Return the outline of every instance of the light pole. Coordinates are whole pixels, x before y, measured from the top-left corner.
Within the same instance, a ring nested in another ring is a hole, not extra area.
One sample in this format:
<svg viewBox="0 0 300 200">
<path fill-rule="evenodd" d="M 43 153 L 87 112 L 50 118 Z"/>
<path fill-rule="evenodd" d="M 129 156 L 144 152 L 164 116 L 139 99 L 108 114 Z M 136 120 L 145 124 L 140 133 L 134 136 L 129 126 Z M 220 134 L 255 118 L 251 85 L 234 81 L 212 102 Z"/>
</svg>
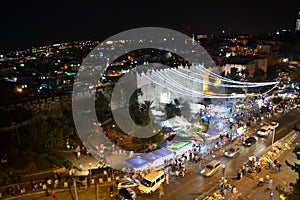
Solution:
<svg viewBox="0 0 300 200">
<path fill-rule="evenodd" d="M 275 135 L 275 129 L 276 128 L 272 129 L 272 141 L 271 146 L 273 150 L 274 137 Z"/>
<path fill-rule="evenodd" d="M 222 175 L 225 179 L 225 168 L 226 168 L 224 163 L 223 165 L 222 163 Z"/>
<path fill-rule="evenodd" d="M 113 181 L 114 179 L 114 175 L 112 161 L 112 157 L 111 160 L 111 170 L 112 170 L 111 174 L 112 172 L 111 177 Z"/>
<path fill-rule="evenodd" d="M 89 181 L 91 181 L 91 167 L 92 163 L 89 163 Z"/>
</svg>

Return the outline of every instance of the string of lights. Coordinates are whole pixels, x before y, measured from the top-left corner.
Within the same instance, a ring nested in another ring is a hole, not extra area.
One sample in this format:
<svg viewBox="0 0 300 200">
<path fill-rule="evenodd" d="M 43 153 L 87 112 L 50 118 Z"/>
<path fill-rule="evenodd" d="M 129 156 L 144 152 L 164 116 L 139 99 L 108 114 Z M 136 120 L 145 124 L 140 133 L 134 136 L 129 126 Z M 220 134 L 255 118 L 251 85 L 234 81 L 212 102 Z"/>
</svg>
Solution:
<svg viewBox="0 0 300 200">
<path fill-rule="evenodd" d="M 188 72 L 196 74 L 198 76 L 203 77 L 205 73 L 206 74 L 209 74 L 210 77 L 215 77 L 215 79 L 219 79 L 225 82 L 233 83 L 233 84 L 250 85 L 254 85 L 258 86 L 271 85 L 277 84 L 279 82 L 249 82 L 237 81 L 230 79 L 227 78 L 217 74 L 205 68 L 201 65 L 197 65 L 197 68 L 195 69 L 199 69 L 201 73 L 198 73 L 188 69 L 182 67 L 178 68 Z M 183 74 L 185 74 L 184 72 Z"/>
<path fill-rule="evenodd" d="M 238 94 L 234 95 L 230 94 L 224 94 L 218 93 L 208 94 L 198 91 L 194 90 L 183 85 L 170 76 L 167 72 L 170 72 L 176 75 L 185 79 L 189 79 L 190 81 L 203 84 L 216 86 L 216 83 L 208 81 L 204 81 L 201 79 L 190 76 L 189 75 L 174 69 L 165 69 L 163 70 L 153 71 L 153 75 L 149 76 L 144 74 L 143 77 L 145 77 L 153 83 L 158 85 L 171 91 L 183 95 L 193 96 L 208 98 L 228 98 L 245 97 L 245 94 Z M 232 83 L 234 82 L 239 84 L 237 85 L 232 85 L 217 83 L 218 87 L 233 87 L 237 88 L 254 87 L 262 87 L 266 86 L 275 85 L 270 89 L 264 93 L 256 94 L 246 94 L 249 96 L 260 96 L 264 94 L 268 93 L 278 86 L 278 82 L 259 82 L 259 83 L 235 81 L 226 78 Z M 158 78 L 164 82 L 162 84 L 156 79 Z M 216 73 L 208 73 L 214 75 L 216 80 Z M 196 74 L 202 76 L 204 75 L 194 72 Z M 154 74 L 156 77 L 151 78 Z M 242 84 L 244 85 L 239 85 Z"/>
</svg>

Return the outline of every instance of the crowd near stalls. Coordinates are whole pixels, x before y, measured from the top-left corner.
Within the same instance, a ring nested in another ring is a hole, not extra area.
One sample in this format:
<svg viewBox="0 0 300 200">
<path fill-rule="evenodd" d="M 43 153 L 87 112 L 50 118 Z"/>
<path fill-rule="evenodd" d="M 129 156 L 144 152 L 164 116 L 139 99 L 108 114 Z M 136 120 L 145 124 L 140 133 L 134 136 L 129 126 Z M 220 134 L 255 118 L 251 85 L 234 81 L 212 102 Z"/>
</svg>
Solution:
<svg viewBox="0 0 300 200">
<path fill-rule="evenodd" d="M 125 160 L 124 165 L 124 171 L 132 173 L 140 173 L 138 172 L 148 173 L 151 171 L 157 170 L 158 169 L 162 169 L 169 165 L 175 160 L 182 157 L 185 154 L 192 150 L 194 143 L 194 141 L 179 141 L 171 144 L 165 148 L 161 148 L 154 151 L 150 152 Z"/>
</svg>

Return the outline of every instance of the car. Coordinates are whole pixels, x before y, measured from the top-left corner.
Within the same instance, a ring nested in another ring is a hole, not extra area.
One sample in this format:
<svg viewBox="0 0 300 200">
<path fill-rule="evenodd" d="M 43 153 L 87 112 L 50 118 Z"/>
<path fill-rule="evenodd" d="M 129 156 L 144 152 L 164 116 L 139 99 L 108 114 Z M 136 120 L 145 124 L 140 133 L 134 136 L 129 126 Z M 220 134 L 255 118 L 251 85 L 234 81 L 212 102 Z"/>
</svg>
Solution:
<svg viewBox="0 0 300 200">
<path fill-rule="evenodd" d="M 230 148 L 226 150 L 225 149 L 224 156 L 229 157 L 231 158 L 235 156 L 240 152 L 240 148 L 238 147 L 232 147 Z"/>
<path fill-rule="evenodd" d="M 273 110 L 276 110 L 274 111 L 280 114 L 283 114 L 284 110 L 283 108 L 277 107 Z"/>
<path fill-rule="evenodd" d="M 207 176 L 205 177 L 211 176 L 217 172 L 222 167 L 221 162 L 222 161 L 217 160 L 213 160 L 211 161 L 207 164 L 205 166 L 200 172 L 203 176 Z"/>
<path fill-rule="evenodd" d="M 129 188 L 136 187 L 140 185 L 140 181 L 136 179 L 126 178 L 123 178 L 119 179 L 117 183 L 117 187 L 118 189 L 125 188 Z"/>
<path fill-rule="evenodd" d="M 258 137 L 254 136 L 249 136 L 248 138 L 244 140 L 243 144 L 246 146 L 251 146 L 256 143 L 256 142 L 258 139 Z"/>
<path fill-rule="evenodd" d="M 148 194 L 153 192 L 157 190 L 160 186 L 166 180 L 165 173 L 163 170 L 158 170 L 160 171 L 153 171 L 144 176 L 142 180 L 141 179 L 141 183 L 138 187 L 138 190 L 142 193 L 148 193 Z"/>
<path fill-rule="evenodd" d="M 274 128 L 275 127 L 268 125 L 270 126 L 265 125 L 263 126 L 257 131 L 257 135 L 262 137 L 266 137 L 270 135 L 268 134 L 271 134 Z"/>
<path fill-rule="evenodd" d="M 271 121 L 273 122 L 270 122 L 270 125 L 275 128 L 277 128 L 279 126 L 279 122 L 275 121 Z"/>
<path fill-rule="evenodd" d="M 105 167 L 92 168 L 91 170 L 91 174 L 94 175 L 99 174 L 112 173 L 113 171 L 113 169 L 109 166 L 103 166 Z"/>
<path fill-rule="evenodd" d="M 136 198 L 136 193 L 133 189 L 129 188 L 121 188 L 119 191 L 120 195 L 122 196 L 122 200 L 135 200 Z"/>
</svg>

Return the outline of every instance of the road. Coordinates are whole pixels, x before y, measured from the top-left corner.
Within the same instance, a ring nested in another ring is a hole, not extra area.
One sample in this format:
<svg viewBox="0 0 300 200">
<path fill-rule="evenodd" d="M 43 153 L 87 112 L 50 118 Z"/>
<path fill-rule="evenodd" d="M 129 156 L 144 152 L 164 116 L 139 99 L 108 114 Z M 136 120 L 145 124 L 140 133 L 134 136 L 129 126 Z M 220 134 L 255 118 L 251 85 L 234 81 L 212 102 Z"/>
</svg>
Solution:
<svg viewBox="0 0 300 200">
<path fill-rule="evenodd" d="M 170 180 L 170 185 L 164 184 L 165 197 L 161 199 L 195 199 L 200 195 L 208 191 L 217 184 L 222 176 L 221 172 L 216 174 L 211 177 L 202 177 L 199 172 L 200 164 L 190 164 L 187 168 L 187 173 L 185 177 L 176 178 L 172 177 Z M 268 148 L 269 149 L 272 142 L 272 135 L 266 138 L 260 137 L 256 144 L 250 147 L 245 147 L 242 145 L 240 145 L 242 151 L 234 158 L 227 158 L 223 156 L 218 156 L 215 158 L 221 160 L 225 164 L 226 168 L 225 173 L 227 177 L 232 177 L 236 176 L 237 170 L 247 161 L 249 157 L 254 155 L 259 156 L 266 152 Z M 298 117 L 300 114 L 300 109 L 295 109 L 288 113 L 283 116 L 276 119 L 280 124 L 275 133 L 274 142 L 280 139 L 292 131 L 294 124 L 300 126 L 300 118 Z M 140 194 L 137 190 L 138 199 L 149 200 L 158 198 L 158 190 L 152 194 Z"/>
</svg>

